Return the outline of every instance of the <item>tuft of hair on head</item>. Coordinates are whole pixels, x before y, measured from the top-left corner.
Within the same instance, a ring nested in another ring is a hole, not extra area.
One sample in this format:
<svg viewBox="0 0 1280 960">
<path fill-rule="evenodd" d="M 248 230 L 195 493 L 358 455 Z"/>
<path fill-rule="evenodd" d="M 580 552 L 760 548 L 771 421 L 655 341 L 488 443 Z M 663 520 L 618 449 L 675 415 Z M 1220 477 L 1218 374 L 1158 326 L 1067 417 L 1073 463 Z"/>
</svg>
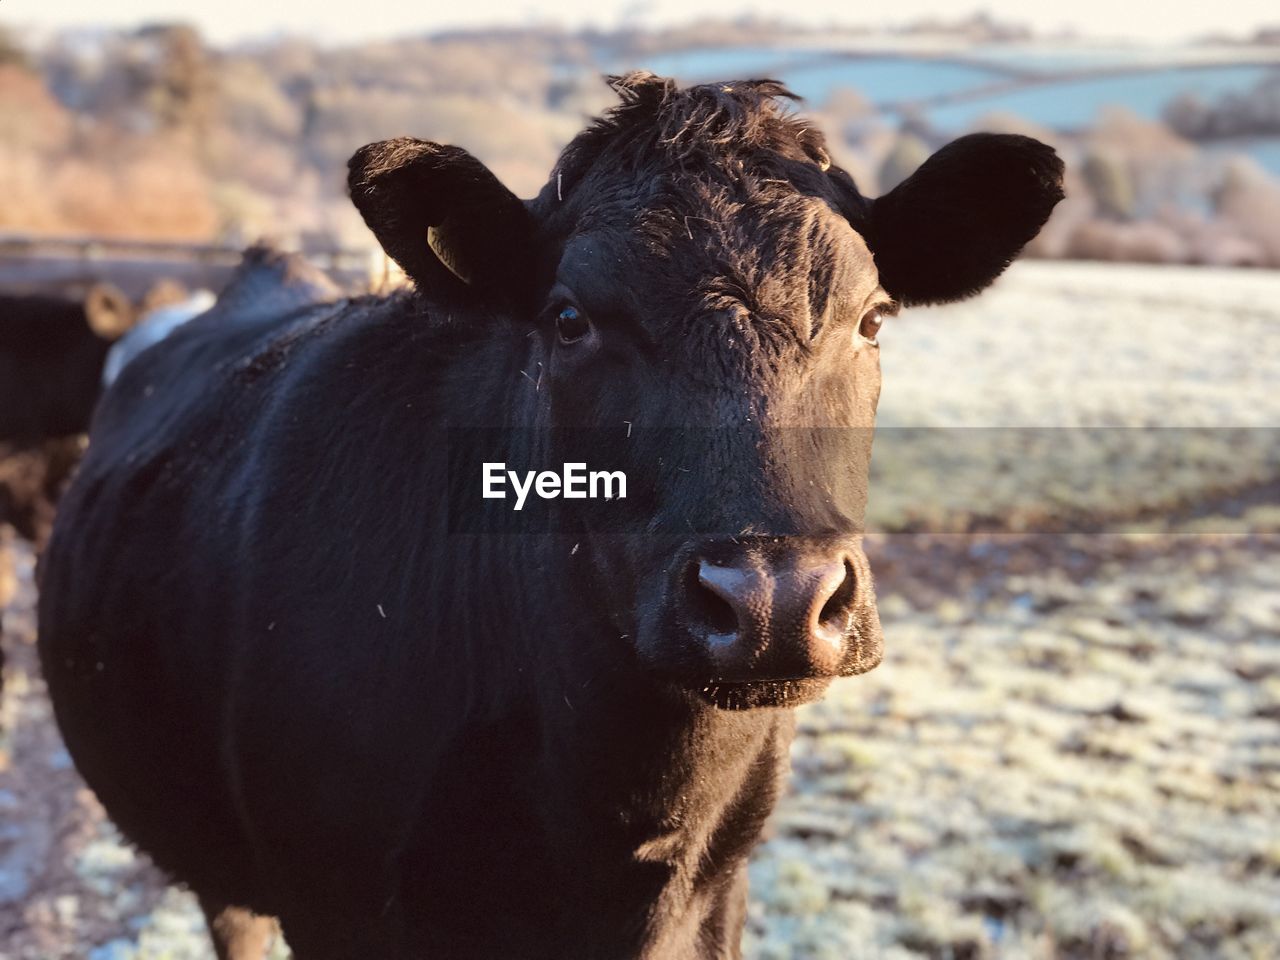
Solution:
<svg viewBox="0 0 1280 960">
<path fill-rule="evenodd" d="M 824 170 L 831 165 L 822 134 L 793 111 L 801 99 L 778 80 L 758 78 L 682 87 L 674 80 L 642 70 L 606 77 L 606 82 L 618 94 L 620 102 L 603 114 L 567 146 L 556 167 L 563 185 L 573 183 L 597 160 L 607 160 L 611 168 L 636 169 L 649 164 L 682 169 L 695 165 L 711 168 L 721 167 L 732 157 L 746 159 L 766 153 L 815 164 Z"/>
<path fill-rule="evenodd" d="M 619 130 L 637 124 L 651 125 L 658 145 L 680 157 L 702 150 L 730 147 L 744 149 L 777 147 L 804 138 L 810 128 L 797 118 L 791 107 L 802 99 L 779 81 L 765 78 L 703 84 L 682 88 L 673 80 L 642 71 L 607 77 L 607 84 L 620 95 L 621 103 L 606 114 L 601 125 Z"/>
</svg>

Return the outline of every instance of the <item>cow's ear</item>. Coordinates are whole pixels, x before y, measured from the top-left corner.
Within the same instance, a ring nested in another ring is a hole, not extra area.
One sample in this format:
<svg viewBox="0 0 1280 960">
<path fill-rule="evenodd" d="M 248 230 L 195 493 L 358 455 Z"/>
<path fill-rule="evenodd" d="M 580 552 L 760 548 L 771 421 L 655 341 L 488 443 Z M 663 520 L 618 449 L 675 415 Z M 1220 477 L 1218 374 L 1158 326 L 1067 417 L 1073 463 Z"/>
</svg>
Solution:
<svg viewBox="0 0 1280 960">
<path fill-rule="evenodd" d="M 485 165 L 461 148 L 412 138 L 400 138 L 367 145 L 356 152 L 349 162 L 348 185 L 353 202 L 387 254 L 399 264 L 420 290 L 438 296 L 470 291 L 483 298 L 518 298 L 526 293 L 532 271 L 532 220 L 524 205 Z"/>
<path fill-rule="evenodd" d="M 1041 228 L 1062 196 L 1063 163 L 1052 148 L 1034 139 L 1018 135 L 980 133 L 959 138 L 932 155 L 911 177 L 871 204 L 867 221 L 858 225 L 874 253 L 882 287 L 905 305 L 947 302 L 974 295 L 994 281 Z"/>
<path fill-rule="evenodd" d="M 107 283 L 96 283 L 89 289 L 84 302 L 85 317 L 92 332 L 103 340 L 116 340 L 123 336 L 137 321 L 137 312 L 128 297 L 114 285 Z"/>
</svg>

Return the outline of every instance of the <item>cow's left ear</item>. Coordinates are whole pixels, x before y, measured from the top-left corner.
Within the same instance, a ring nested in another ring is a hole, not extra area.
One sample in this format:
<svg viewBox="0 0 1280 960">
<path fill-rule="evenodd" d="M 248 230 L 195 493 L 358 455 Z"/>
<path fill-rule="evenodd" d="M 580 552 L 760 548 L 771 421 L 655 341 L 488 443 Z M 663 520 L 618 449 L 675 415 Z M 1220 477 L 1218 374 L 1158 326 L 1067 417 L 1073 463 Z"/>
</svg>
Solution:
<svg viewBox="0 0 1280 960">
<path fill-rule="evenodd" d="M 532 272 L 532 220 L 523 203 L 481 162 L 462 148 L 411 138 L 401 138 L 365 145 L 349 161 L 348 185 L 353 202 L 387 254 L 397 262 L 420 290 L 439 296 L 471 293 L 483 299 L 521 298 L 527 291 Z"/>
<path fill-rule="evenodd" d="M 864 221 L 857 224 L 874 253 L 881 285 L 903 305 L 948 302 L 974 295 L 994 281 L 1041 228 L 1062 196 L 1063 163 L 1051 147 L 1031 138 L 1018 135 L 981 133 L 964 136 L 937 151 L 909 178 L 863 210 Z"/>
</svg>

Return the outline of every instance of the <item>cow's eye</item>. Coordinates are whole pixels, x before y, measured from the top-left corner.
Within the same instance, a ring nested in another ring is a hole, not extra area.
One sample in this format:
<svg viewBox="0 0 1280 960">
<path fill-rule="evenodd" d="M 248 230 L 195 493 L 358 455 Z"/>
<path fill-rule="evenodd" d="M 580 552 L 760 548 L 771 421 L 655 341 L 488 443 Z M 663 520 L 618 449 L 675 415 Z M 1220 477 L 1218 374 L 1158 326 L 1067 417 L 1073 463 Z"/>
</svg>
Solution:
<svg viewBox="0 0 1280 960">
<path fill-rule="evenodd" d="M 556 318 L 556 326 L 559 339 L 562 344 L 569 345 L 580 341 L 590 333 L 591 327 L 590 322 L 582 312 L 573 306 L 566 306 L 561 309 Z"/>
<path fill-rule="evenodd" d="M 861 337 L 872 344 L 877 344 L 877 336 L 883 324 L 884 316 L 882 308 L 876 307 L 865 313 L 861 319 L 858 332 Z"/>
</svg>

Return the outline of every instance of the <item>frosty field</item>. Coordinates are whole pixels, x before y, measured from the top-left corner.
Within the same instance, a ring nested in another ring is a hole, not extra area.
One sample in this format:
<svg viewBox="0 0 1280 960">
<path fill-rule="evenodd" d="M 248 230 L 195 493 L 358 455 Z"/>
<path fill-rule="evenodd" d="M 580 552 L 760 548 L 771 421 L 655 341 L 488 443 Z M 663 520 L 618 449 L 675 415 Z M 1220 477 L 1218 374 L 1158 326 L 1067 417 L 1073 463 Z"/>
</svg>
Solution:
<svg viewBox="0 0 1280 960">
<path fill-rule="evenodd" d="M 970 303 L 903 313 L 881 335 L 884 382 L 880 423 L 891 431 L 924 428 L 917 443 L 877 438 L 868 550 L 876 575 L 888 654 L 877 671 L 835 684 L 824 703 L 802 710 L 788 791 L 751 866 L 752 902 L 744 955 L 759 960 L 857 960 L 861 958 L 1270 958 L 1280 941 L 1280 470 L 1280 274 L 1034 262 L 1017 264 L 991 292 Z M 0 542 L 15 563 L 20 588 L 4 616 L 7 674 L 0 714 L 0 956 L 6 960 L 207 960 L 212 956 L 195 903 L 123 844 L 80 783 L 58 739 L 36 669 L 31 551 Z M 969 435 L 989 438 L 979 457 L 962 457 Z"/>
</svg>

